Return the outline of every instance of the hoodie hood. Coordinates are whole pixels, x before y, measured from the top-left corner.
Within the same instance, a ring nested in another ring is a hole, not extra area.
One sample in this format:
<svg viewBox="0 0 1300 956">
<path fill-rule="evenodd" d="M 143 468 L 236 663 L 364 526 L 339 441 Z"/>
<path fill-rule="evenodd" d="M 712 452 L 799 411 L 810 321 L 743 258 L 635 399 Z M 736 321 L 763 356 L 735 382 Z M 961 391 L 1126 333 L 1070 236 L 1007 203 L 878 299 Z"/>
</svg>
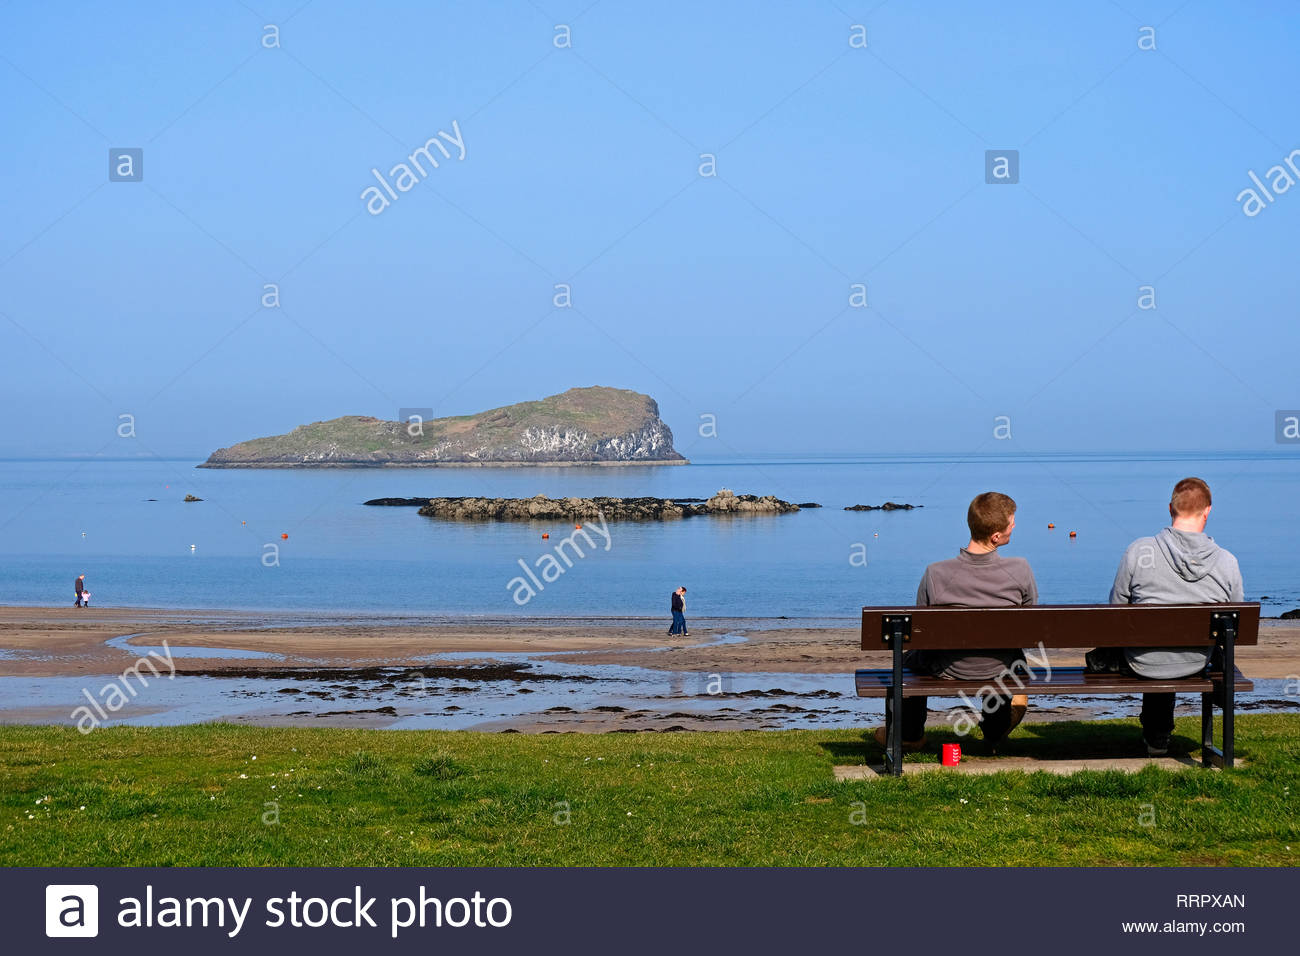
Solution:
<svg viewBox="0 0 1300 956">
<path fill-rule="evenodd" d="M 1221 552 L 1219 547 L 1207 534 L 1187 532 L 1167 527 L 1155 536 L 1156 547 L 1174 571 L 1185 581 L 1196 582 L 1210 574 L 1217 565 Z"/>
</svg>

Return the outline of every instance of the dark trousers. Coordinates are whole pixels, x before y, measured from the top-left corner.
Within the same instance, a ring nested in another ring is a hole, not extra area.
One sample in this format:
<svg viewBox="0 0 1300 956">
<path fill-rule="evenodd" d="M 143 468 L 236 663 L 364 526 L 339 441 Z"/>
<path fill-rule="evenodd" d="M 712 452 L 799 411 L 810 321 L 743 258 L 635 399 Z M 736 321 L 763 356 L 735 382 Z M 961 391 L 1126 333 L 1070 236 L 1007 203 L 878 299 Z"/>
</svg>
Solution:
<svg viewBox="0 0 1300 956">
<path fill-rule="evenodd" d="M 980 699 L 981 710 L 980 725 L 986 738 L 996 740 L 1004 736 L 1011 721 L 1010 696 L 994 694 Z M 923 736 L 928 709 L 928 697 L 911 697 L 902 699 L 902 736 L 904 741 L 917 741 Z M 943 665 L 924 651 L 907 651 L 904 656 L 904 665 L 915 672 L 944 677 Z"/>
<path fill-rule="evenodd" d="M 1145 739 L 1151 740 L 1155 737 L 1170 735 L 1174 729 L 1174 713 L 1176 698 L 1175 693 L 1145 693 L 1143 696 L 1142 709 L 1139 717 Z"/>
<path fill-rule="evenodd" d="M 683 634 L 687 632 L 687 625 L 683 612 L 675 610 L 672 613 L 673 622 L 669 632 L 671 634 Z"/>
<path fill-rule="evenodd" d="M 80 592 L 75 595 L 74 607 L 78 607 L 82 606 L 82 596 Z"/>
<path fill-rule="evenodd" d="M 1148 740 L 1170 735 L 1174 729 L 1175 693 L 1143 693 L 1142 706 L 1139 718 L 1144 737 Z M 1140 677 L 1132 668 L 1123 648 L 1100 648 L 1089 652 L 1087 658 L 1089 671 L 1117 673 Z"/>
<path fill-rule="evenodd" d="M 996 706 L 991 713 L 983 712 L 980 725 L 986 738 L 997 740 L 1004 736 L 1011 719 L 1010 703 L 1012 698 L 997 695 L 982 699 L 981 704 L 988 700 L 988 707 Z M 917 741 L 923 736 L 928 709 L 928 697 L 909 697 L 903 699 L 902 712 L 902 734 L 904 741 Z"/>
</svg>

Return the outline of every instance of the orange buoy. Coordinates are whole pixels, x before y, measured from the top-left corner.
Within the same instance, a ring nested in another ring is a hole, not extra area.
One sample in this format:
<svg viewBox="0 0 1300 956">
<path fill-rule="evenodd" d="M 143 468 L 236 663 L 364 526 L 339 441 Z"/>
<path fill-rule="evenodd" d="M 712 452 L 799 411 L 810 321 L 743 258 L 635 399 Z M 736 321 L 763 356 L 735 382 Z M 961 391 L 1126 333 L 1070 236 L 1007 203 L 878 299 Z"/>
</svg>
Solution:
<svg viewBox="0 0 1300 956">
<path fill-rule="evenodd" d="M 575 524 L 575 529 L 579 530 L 583 529 L 581 524 Z"/>
<path fill-rule="evenodd" d="M 549 539 L 549 533 L 543 533 L 542 536 L 543 539 Z"/>
<path fill-rule="evenodd" d="M 288 535 L 287 533 L 282 533 L 281 536 L 282 539 L 286 539 L 287 541 Z"/>
<path fill-rule="evenodd" d="M 1048 523 L 1047 527 L 1048 527 L 1049 530 L 1056 528 L 1054 523 Z"/>
<path fill-rule="evenodd" d="M 1077 533 L 1076 531 L 1073 531 L 1069 532 L 1069 537 L 1071 538 L 1075 538 L 1077 537 Z"/>
</svg>

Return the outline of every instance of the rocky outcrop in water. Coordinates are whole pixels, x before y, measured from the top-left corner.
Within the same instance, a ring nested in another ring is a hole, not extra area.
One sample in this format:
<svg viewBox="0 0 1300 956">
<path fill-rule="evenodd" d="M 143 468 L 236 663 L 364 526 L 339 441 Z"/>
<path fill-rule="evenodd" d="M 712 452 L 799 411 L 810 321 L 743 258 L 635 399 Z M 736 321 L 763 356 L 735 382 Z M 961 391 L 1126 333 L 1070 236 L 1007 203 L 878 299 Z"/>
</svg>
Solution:
<svg viewBox="0 0 1300 956">
<path fill-rule="evenodd" d="M 549 520 L 579 521 L 598 518 L 617 521 L 661 521 L 699 516 L 784 514 L 801 510 L 799 505 L 770 496 L 738 495 L 727 489 L 723 489 L 707 500 L 666 499 L 650 497 L 633 497 L 551 498 L 541 495 L 530 498 L 446 497 L 421 499 L 383 498 L 366 501 L 367 505 L 409 506 L 420 504 L 419 515 L 438 519 L 476 521 L 497 520 L 510 521 Z"/>
<path fill-rule="evenodd" d="M 674 449 L 671 429 L 660 419 L 657 403 L 649 396 L 632 391 L 598 386 L 574 389 L 544 399 L 497 408 L 474 415 L 423 420 L 391 421 L 365 416 L 348 416 L 298 427 L 287 434 L 255 439 L 217 450 L 199 468 L 299 468 L 303 467 L 525 465 L 591 464 L 683 464 L 687 461 Z"/>
<path fill-rule="evenodd" d="M 888 501 L 881 505 L 877 506 L 860 504 L 845 507 L 844 510 L 849 511 L 877 511 L 912 510 L 924 506 L 909 504 L 902 504 Z"/>
</svg>

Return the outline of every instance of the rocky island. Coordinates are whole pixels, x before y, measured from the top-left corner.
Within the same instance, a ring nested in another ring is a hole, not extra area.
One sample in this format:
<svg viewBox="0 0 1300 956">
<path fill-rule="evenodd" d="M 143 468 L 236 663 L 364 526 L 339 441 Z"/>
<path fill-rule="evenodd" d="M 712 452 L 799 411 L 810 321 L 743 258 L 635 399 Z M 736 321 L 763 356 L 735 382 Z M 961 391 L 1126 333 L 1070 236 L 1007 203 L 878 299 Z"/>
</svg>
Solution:
<svg viewBox="0 0 1300 956">
<path fill-rule="evenodd" d="M 915 505 L 908 503 L 897 503 L 887 500 L 884 504 L 876 506 L 872 505 L 859 504 L 845 507 L 844 510 L 849 511 L 874 511 L 913 510 L 924 506 L 919 505 Z"/>
<path fill-rule="evenodd" d="M 707 500 L 667 499 L 648 497 L 551 498 L 541 495 L 531 498 L 446 497 L 436 498 L 380 498 L 367 501 L 366 505 L 385 506 L 419 506 L 419 515 L 440 519 L 476 521 L 489 520 L 519 521 L 540 520 L 579 521 L 593 519 L 620 521 L 658 521 L 709 515 L 761 515 L 797 512 L 802 506 L 770 496 L 738 495 L 727 489 L 723 489 Z"/>
<path fill-rule="evenodd" d="M 214 452 L 200 468 L 283 468 L 383 466 L 567 465 L 686 464 L 686 459 L 674 450 L 672 432 L 659 416 L 658 404 L 649 396 L 628 390 L 594 386 L 470 415 L 426 420 L 390 421 L 364 416 L 347 416 L 301 426 L 286 434 L 249 440 Z"/>
</svg>

